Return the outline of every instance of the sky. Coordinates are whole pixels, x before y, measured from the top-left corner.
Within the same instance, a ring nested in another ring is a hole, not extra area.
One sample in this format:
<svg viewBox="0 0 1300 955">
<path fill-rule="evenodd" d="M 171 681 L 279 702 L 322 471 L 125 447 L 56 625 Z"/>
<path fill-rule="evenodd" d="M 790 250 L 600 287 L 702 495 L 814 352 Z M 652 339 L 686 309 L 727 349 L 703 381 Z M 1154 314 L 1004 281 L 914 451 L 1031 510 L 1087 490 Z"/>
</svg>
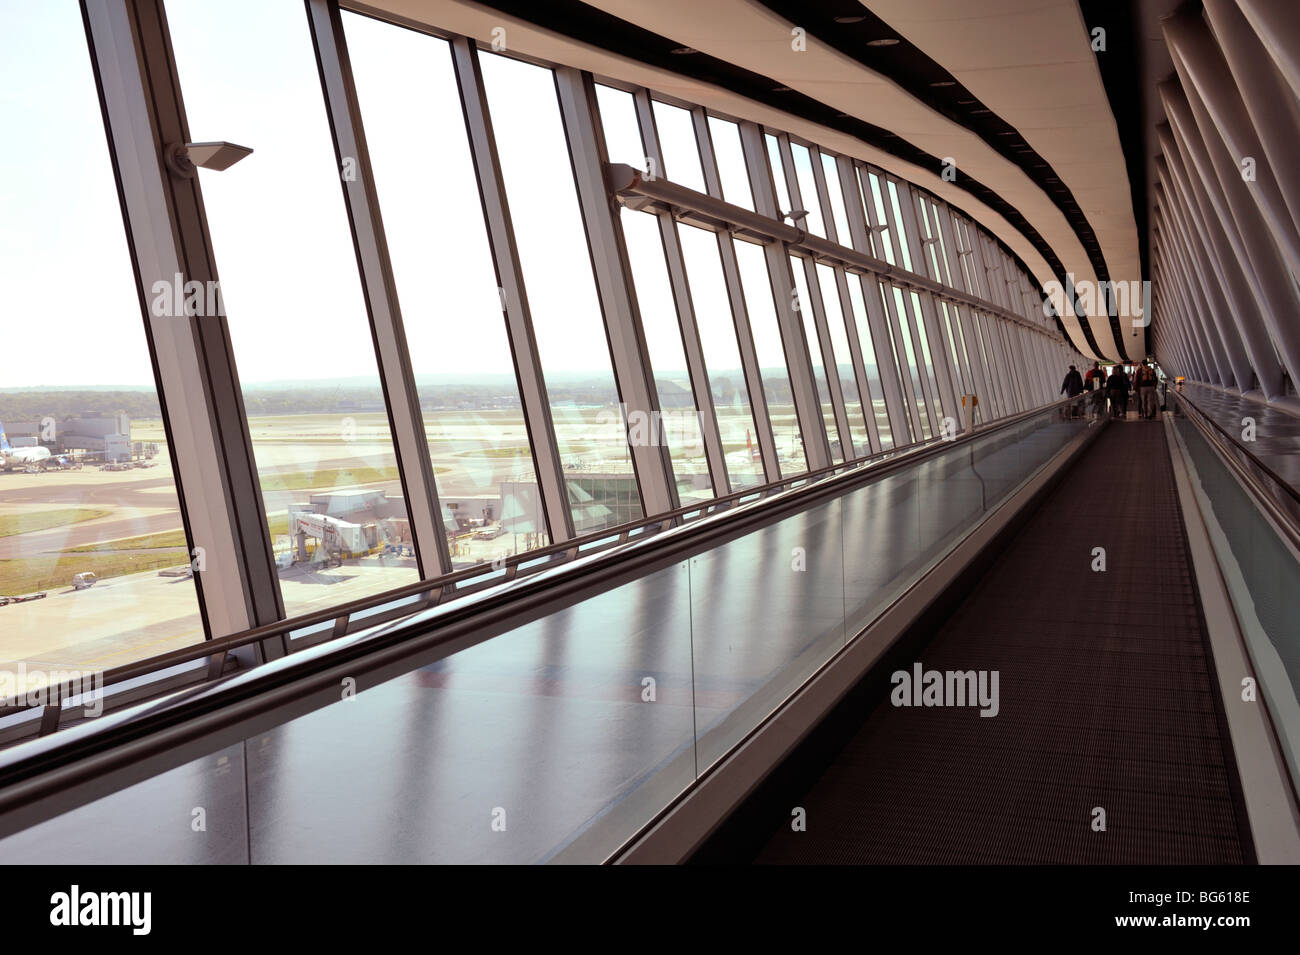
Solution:
<svg viewBox="0 0 1300 955">
<path fill-rule="evenodd" d="M 199 173 L 237 365 L 244 385 L 292 379 L 376 378 L 377 368 L 340 181 L 303 4 L 295 0 L 167 0 L 167 14 L 193 141 L 226 140 L 253 148 L 253 153 L 225 171 Z M 152 384 L 150 364 L 79 8 L 75 0 L 0 0 L 0 130 L 24 148 L 0 150 L 0 315 L 5 331 L 0 387 Z M 346 12 L 342 15 L 415 374 L 471 375 L 512 370 L 506 329 L 452 66 L 449 43 Z M 485 52 L 481 61 L 544 373 L 584 373 L 612 382 L 610 360 L 553 82 L 546 69 Z M 655 371 L 662 377 L 684 376 L 685 362 L 662 256 L 648 217 L 637 213 L 628 237 Z M 705 188 L 689 112 L 656 102 L 655 115 L 668 177 L 694 188 Z M 631 94 L 601 87 L 599 95 L 612 160 L 644 165 Z M 752 204 L 735 124 L 710 122 L 726 198 Z M 769 303 L 750 303 L 760 365 L 784 364 L 779 332 Z M 729 304 L 701 287 L 694 306 L 718 311 L 701 324 L 731 323 Z M 752 248 L 740 250 L 747 295 L 763 289 Z M 716 269 L 711 261 L 689 263 L 697 274 Z"/>
</svg>

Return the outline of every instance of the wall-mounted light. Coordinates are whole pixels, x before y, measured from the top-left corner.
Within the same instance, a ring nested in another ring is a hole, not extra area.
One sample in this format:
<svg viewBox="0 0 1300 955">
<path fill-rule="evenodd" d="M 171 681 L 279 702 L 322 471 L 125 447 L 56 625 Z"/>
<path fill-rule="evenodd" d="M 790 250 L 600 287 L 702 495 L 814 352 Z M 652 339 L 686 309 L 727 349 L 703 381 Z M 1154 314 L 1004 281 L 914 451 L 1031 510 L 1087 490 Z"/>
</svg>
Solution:
<svg viewBox="0 0 1300 955">
<path fill-rule="evenodd" d="M 219 171 L 227 169 L 253 152 L 251 148 L 223 141 L 221 142 L 185 143 L 170 144 L 164 148 L 164 156 L 166 164 L 172 173 L 180 178 L 194 178 L 199 167 Z"/>
</svg>

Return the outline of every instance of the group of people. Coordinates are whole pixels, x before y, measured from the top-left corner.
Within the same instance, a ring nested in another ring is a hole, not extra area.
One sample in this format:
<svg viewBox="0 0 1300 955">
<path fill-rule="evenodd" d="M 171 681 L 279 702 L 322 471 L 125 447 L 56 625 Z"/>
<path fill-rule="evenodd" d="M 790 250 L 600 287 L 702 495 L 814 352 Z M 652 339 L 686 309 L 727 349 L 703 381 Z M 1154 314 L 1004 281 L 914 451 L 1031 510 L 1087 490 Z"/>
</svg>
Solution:
<svg viewBox="0 0 1300 955">
<path fill-rule="evenodd" d="M 1083 377 L 1074 365 L 1070 365 L 1060 393 L 1075 397 L 1085 392 L 1093 393 L 1093 409 L 1100 416 L 1109 400 L 1111 416 L 1119 418 L 1126 417 L 1130 394 L 1135 391 L 1138 397 L 1138 409 L 1140 417 L 1152 421 L 1158 416 L 1159 406 L 1157 395 L 1158 376 L 1150 361 L 1146 361 L 1136 365 L 1131 378 L 1122 365 L 1112 366 L 1109 377 L 1098 361 Z"/>
</svg>

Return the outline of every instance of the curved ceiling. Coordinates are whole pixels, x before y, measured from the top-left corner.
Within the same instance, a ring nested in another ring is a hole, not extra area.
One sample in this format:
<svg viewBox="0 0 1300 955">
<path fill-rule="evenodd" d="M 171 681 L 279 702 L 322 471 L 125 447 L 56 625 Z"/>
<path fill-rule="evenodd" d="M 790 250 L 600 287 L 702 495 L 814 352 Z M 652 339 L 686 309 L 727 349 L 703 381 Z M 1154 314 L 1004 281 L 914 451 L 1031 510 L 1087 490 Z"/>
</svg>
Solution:
<svg viewBox="0 0 1300 955">
<path fill-rule="evenodd" d="M 376 12 L 490 41 L 495 27 L 506 26 L 511 50 L 644 86 L 742 118 L 781 129 L 881 167 L 914 182 L 968 213 L 1007 246 L 1041 284 L 1064 280 L 1066 272 L 1076 281 L 1141 279 L 1137 234 L 1123 153 L 1081 15 L 1074 0 L 1048 0 L 1030 5 L 1012 0 L 871 0 L 870 7 L 903 37 L 938 62 L 991 111 L 1014 129 L 1085 212 L 1084 229 L 1060 194 L 1052 194 L 1009 154 L 896 82 L 816 38 L 811 27 L 803 51 L 790 42 L 795 26 L 757 0 L 594 0 L 593 4 L 469 3 L 458 0 L 386 0 Z M 597 10 L 772 82 L 759 99 L 689 75 L 691 55 L 671 57 L 671 70 L 646 61 L 643 51 L 615 52 L 614 43 L 582 42 L 569 30 L 545 28 L 556 8 Z M 1140 328 L 1127 335 L 1105 315 L 1088 317 L 1086 330 L 1058 296 L 1052 296 L 1064 328 L 1080 351 L 1106 358 L 1143 355 Z M 958 182 L 945 181 L 933 156 L 956 159 Z M 842 0 L 849 11 L 863 9 L 855 0 Z M 518 10 L 519 18 L 491 6 Z"/>
</svg>

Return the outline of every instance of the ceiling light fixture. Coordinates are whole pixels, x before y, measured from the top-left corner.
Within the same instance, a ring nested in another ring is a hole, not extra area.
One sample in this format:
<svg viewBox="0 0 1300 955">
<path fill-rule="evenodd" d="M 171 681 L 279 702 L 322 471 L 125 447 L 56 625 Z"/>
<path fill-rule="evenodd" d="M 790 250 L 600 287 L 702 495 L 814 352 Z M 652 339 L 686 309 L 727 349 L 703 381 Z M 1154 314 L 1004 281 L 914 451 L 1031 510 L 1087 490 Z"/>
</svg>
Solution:
<svg viewBox="0 0 1300 955">
<path fill-rule="evenodd" d="M 687 55 L 694 54 L 698 52 L 696 49 L 686 46 L 671 49 L 670 53 L 674 55 Z"/>
<path fill-rule="evenodd" d="M 835 23 L 848 25 L 849 24 L 855 24 L 863 21 L 867 18 L 864 16 L 838 16 L 833 18 Z"/>
<path fill-rule="evenodd" d="M 929 87 L 935 88 L 952 87 L 956 85 L 956 82 L 951 80 L 942 80 L 929 83 Z"/>
<path fill-rule="evenodd" d="M 872 47 L 886 47 L 896 45 L 901 41 L 896 38 L 880 38 L 867 41 L 866 45 Z"/>
</svg>

